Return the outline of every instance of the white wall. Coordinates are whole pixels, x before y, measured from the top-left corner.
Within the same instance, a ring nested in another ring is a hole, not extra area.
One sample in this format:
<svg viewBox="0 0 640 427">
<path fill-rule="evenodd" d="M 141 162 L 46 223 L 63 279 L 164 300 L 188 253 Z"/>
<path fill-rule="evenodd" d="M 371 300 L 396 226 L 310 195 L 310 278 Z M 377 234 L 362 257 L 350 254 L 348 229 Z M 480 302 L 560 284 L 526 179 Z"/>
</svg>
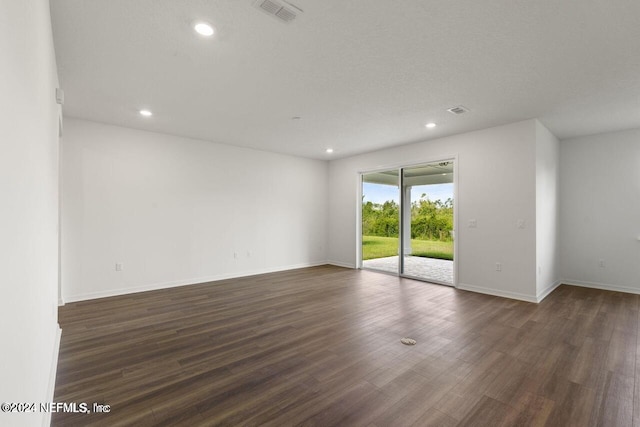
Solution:
<svg viewBox="0 0 640 427">
<path fill-rule="evenodd" d="M 640 129 L 564 140 L 560 142 L 561 248 L 561 270 L 563 282 L 636 293 L 640 293 L 640 208 Z M 600 260 L 604 260 L 604 267 L 600 267 Z"/>
<path fill-rule="evenodd" d="M 194 283 L 325 263 L 326 257 L 327 209 L 327 163 L 284 155 L 66 118 L 63 146 L 62 257 L 63 298 L 65 302 L 150 289 Z M 123 271 L 115 271 L 115 263 L 123 263 Z"/>
<path fill-rule="evenodd" d="M 539 301 L 559 285 L 560 281 L 559 264 L 559 142 L 556 137 L 537 121 L 536 126 L 536 245 L 537 271 L 537 293 Z"/>
<path fill-rule="evenodd" d="M 458 218 L 456 231 L 458 282 L 460 288 L 532 301 L 536 301 L 536 236 L 535 232 L 536 206 L 536 120 L 528 120 L 522 122 L 420 143 L 397 147 L 334 161 L 330 164 L 329 205 L 329 261 L 339 265 L 356 267 L 356 220 L 358 205 L 359 172 L 402 165 L 433 161 L 457 156 L 458 179 L 455 206 Z M 525 220 L 525 229 L 516 228 L 518 219 Z M 477 228 L 468 228 L 470 219 L 477 220 Z M 502 263 L 502 272 L 495 271 L 496 262 Z"/>
<path fill-rule="evenodd" d="M 45 0 L 4 1 L 0 1 L 0 89 L 3 99 L 0 105 L 0 126 L 2 130 L 0 164 L 0 193 L 2 197 L 0 213 L 0 261 L 2 268 L 0 311 L 0 322 L 3 326 L 2 344 L 0 354 L 0 402 L 43 402 L 52 401 L 59 336 L 59 329 L 57 323 L 58 227 L 58 107 L 54 100 L 57 79 L 49 13 L 49 2 Z M 0 413 L 0 425 L 43 425 L 49 418 L 46 413 L 15 414 Z"/>
</svg>

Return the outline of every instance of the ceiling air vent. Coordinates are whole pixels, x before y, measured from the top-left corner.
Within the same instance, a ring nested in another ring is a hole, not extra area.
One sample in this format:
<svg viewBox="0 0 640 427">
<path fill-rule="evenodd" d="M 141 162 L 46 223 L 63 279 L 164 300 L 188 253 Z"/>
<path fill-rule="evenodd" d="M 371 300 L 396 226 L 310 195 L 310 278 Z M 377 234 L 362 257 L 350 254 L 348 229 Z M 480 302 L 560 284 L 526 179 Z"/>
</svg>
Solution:
<svg viewBox="0 0 640 427">
<path fill-rule="evenodd" d="M 447 111 L 453 114 L 458 115 L 465 113 L 469 111 L 466 107 L 460 105 L 458 106 L 457 106 L 447 109 Z"/>
<path fill-rule="evenodd" d="M 296 18 L 298 13 L 304 12 L 300 8 L 288 2 L 282 2 L 275 0 L 259 0 L 254 3 L 256 7 L 266 13 L 286 23 L 290 22 Z"/>
</svg>

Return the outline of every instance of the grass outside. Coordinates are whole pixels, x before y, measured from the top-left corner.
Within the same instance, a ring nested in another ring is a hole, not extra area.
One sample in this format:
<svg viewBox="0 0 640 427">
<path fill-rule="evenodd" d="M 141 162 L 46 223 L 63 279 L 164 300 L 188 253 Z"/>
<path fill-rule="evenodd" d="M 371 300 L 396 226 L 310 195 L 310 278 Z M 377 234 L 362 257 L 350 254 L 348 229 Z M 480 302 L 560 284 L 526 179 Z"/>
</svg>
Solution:
<svg viewBox="0 0 640 427">
<path fill-rule="evenodd" d="M 362 236 L 363 249 L 363 260 L 394 256 L 398 256 L 398 238 L 392 237 L 366 236 Z M 448 242 L 412 239 L 411 242 L 412 252 L 411 256 L 417 256 L 441 259 L 449 260 L 453 260 L 453 241 Z"/>
</svg>

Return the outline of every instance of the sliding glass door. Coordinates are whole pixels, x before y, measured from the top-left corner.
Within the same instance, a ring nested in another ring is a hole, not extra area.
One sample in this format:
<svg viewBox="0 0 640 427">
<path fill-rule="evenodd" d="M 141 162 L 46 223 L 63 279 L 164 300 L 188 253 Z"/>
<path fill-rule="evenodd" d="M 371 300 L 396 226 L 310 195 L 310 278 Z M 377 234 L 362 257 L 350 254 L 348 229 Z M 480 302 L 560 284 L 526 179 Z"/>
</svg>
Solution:
<svg viewBox="0 0 640 427">
<path fill-rule="evenodd" d="M 363 267 L 397 274 L 399 270 L 400 203 L 399 182 L 399 172 L 398 169 L 365 174 L 362 175 L 362 263 Z"/>
<path fill-rule="evenodd" d="M 452 159 L 433 163 L 372 173 L 362 174 L 362 267 L 442 284 L 454 285 L 454 239 L 454 163 Z"/>
<path fill-rule="evenodd" d="M 401 274 L 432 282 L 453 285 L 454 226 L 453 203 L 453 160 L 402 169 L 402 208 L 403 258 Z"/>
</svg>

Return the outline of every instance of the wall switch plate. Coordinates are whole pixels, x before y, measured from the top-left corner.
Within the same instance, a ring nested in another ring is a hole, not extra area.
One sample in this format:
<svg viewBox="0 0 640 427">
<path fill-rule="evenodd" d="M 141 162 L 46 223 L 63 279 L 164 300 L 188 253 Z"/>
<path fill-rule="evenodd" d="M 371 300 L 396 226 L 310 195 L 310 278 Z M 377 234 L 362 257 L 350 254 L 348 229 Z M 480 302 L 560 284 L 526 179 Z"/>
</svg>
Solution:
<svg viewBox="0 0 640 427">
<path fill-rule="evenodd" d="M 476 228 L 477 226 L 477 220 L 475 219 L 470 219 L 468 223 L 468 227 L 471 228 Z"/>
<path fill-rule="evenodd" d="M 602 259 L 600 259 L 599 262 L 599 267 L 601 268 L 605 268 L 605 261 Z"/>
<path fill-rule="evenodd" d="M 56 88 L 55 91 L 55 96 L 57 104 L 62 105 L 64 104 L 64 91 L 60 88 Z"/>
<path fill-rule="evenodd" d="M 115 270 L 118 271 L 122 271 L 123 269 L 123 264 L 121 263 L 116 263 L 115 266 Z"/>
<path fill-rule="evenodd" d="M 502 271 L 502 266 L 500 262 L 497 262 L 496 265 L 496 271 L 498 271 L 498 272 Z"/>
</svg>

